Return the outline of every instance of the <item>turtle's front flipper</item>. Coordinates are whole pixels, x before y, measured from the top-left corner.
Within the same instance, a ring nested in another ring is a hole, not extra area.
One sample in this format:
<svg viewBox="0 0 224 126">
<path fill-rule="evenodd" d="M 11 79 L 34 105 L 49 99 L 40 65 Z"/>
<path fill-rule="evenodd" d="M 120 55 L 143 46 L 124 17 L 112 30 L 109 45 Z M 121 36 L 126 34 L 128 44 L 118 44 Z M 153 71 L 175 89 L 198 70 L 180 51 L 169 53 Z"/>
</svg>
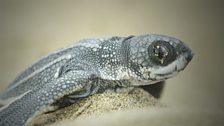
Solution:
<svg viewBox="0 0 224 126">
<path fill-rule="evenodd" d="M 89 71 L 80 70 L 78 71 L 70 71 L 66 73 L 62 76 L 51 82 L 47 83 L 42 87 L 38 89 L 34 89 L 27 92 L 20 96 L 12 102 L 9 104 L 5 106 L 0 109 L 0 126 L 21 126 L 25 125 L 28 121 L 29 120 L 36 115 L 44 112 L 51 111 L 52 109 L 51 105 L 59 100 L 63 97 L 72 93 L 73 94 L 76 92 L 81 92 L 79 91 L 84 90 L 89 86 L 87 85 L 92 84 L 93 77 L 96 77 Z"/>
<path fill-rule="evenodd" d="M 38 102 L 35 100 L 38 100 L 34 97 L 33 96 L 32 91 L 28 91 L 20 96 L 9 104 L 5 106 L 2 107 L 0 111 L 0 125 L 3 126 L 16 126 L 16 125 L 20 126 L 24 125 L 29 117 L 33 115 L 37 110 Z"/>
</svg>

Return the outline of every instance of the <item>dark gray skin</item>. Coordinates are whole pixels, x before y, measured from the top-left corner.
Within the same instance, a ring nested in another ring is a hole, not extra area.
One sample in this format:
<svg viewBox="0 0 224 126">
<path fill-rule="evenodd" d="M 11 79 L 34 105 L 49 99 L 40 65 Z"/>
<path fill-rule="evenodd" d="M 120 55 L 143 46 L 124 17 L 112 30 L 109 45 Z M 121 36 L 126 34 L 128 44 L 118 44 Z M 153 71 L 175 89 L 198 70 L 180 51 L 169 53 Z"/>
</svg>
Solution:
<svg viewBox="0 0 224 126">
<path fill-rule="evenodd" d="M 6 105 L 0 108 L 0 126 L 21 126 L 26 124 L 35 116 L 39 114 L 57 109 L 61 105 L 63 106 L 64 99 L 72 99 L 71 102 L 78 98 L 82 98 L 96 93 L 100 93 L 106 90 L 112 90 L 117 92 L 125 90 L 127 91 L 134 87 L 152 84 L 162 81 L 175 75 L 179 72 L 183 70 L 193 57 L 191 50 L 184 44 L 181 41 L 171 37 L 160 35 L 142 35 L 140 36 L 118 37 L 114 37 L 98 39 L 91 39 L 81 40 L 78 44 L 62 49 L 43 58 L 20 74 L 9 86 L 6 90 L 7 91 L 0 96 L 1 103 Z"/>
</svg>

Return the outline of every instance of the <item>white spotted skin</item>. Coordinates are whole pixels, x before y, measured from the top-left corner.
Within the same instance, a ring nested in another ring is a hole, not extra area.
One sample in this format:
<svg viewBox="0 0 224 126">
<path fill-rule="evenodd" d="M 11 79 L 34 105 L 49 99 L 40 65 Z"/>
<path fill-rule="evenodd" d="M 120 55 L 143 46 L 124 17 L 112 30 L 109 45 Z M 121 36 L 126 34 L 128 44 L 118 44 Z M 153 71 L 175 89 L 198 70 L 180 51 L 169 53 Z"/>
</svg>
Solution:
<svg viewBox="0 0 224 126">
<path fill-rule="evenodd" d="M 57 108 L 58 103 L 62 104 L 63 98 L 68 96 L 75 97 L 82 97 L 102 92 L 108 89 L 113 89 L 120 86 L 121 87 L 131 88 L 133 86 L 137 86 L 156 83 L 157 82 L 162 81 L 173 76 L 185 68 L 189 61 L 189 57 L 193 57 L 189 48 L 184 45 L 181 41 L 170 37 L 159 35 L 141 35 L 143 36 L 117 37 L 112 37 L 96 39 L 88 39 L 82 40 L 78 43 L 55 52 L 41 59 L 33 65 L 29 67 L 14 80 L 0 97 L 0 101 L 10 101 L 0 111 L 0 125 L 7 125 L 11 126 L 16 125 L 21 126 L 27 124 L 35 116 L 44 112 L 50 111 Z M 175 60 L 166 65 L 162 65 L 152 62 L 148 53 L 148 48 L 153 42 L 158 40 L 163 40 L 173 46 L 173 49 L 176 54 Z M 84 93 L 80 95 L 80 91 Z"/>
</svg>

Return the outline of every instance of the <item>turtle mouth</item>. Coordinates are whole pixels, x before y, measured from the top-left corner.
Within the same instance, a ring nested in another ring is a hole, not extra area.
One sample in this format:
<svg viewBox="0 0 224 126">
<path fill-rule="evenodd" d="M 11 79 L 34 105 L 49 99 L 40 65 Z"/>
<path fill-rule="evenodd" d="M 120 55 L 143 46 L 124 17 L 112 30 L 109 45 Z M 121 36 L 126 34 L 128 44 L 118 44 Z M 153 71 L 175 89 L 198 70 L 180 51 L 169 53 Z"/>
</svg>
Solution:
<svg viewBox="0 0 224 126">
<path fill-rule="evenodd" d="M 178 70 L 177 66 L 175 66 L 173 70 L 167 73 L 156 74 L 156 76 L 164 77 L 165 76 L 169 76 L 175 72 L 173 71 L 178 71 L 178 72 L 182 70 Z"/>
<path fill-rule="evenodd" d="M 181 71 L 182 71 L 186 68 L 187 64 L 188 64 L 191 57 L 190 56 L 188 61 L 187 57 L 184 55 L 182 55 L 178 57 L 175 61 L 168 65 L 164 67 L 159 67 L 161 68 L 155 69 L 155 70 L 151 72 L 150 77 L 156 80 L 164 80 L 170 78 L 174 76 Z"/>
</svg>

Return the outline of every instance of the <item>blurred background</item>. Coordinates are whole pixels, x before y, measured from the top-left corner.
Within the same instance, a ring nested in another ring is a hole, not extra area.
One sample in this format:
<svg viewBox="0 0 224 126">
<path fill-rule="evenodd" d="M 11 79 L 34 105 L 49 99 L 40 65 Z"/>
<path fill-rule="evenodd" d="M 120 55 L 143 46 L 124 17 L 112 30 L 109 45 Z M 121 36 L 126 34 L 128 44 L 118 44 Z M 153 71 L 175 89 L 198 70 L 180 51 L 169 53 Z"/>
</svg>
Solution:
<svg viewBox="0 0 224 126">
<path fill-rule="evenodd" d="M 3 92 L 7 85 L 22 71 L 40 58 L 55 50 L 64 47 L 84 38 L 94 38 L 106 36 L 124 36 L 146 34 L 161 34 L 173 36 L 185 42 L 194 51 L 195 55 L 192 61 L 184 71 L 176 77 L 168 80 L 163 94 L 160 101 L 170 106 L 184 106 L 196 108 L 219 109 L 224 110 L 223 93 L 224 86 L 223 79 L 224 72 L 223 61 L 224 20 L 223 14 L 224 10 L 223 2 L 215 0 L 136 0 L 46 0 L 9 0 L 5 1 L 1 0 L 0 3 L 0 92 Z"/>
</svg>

